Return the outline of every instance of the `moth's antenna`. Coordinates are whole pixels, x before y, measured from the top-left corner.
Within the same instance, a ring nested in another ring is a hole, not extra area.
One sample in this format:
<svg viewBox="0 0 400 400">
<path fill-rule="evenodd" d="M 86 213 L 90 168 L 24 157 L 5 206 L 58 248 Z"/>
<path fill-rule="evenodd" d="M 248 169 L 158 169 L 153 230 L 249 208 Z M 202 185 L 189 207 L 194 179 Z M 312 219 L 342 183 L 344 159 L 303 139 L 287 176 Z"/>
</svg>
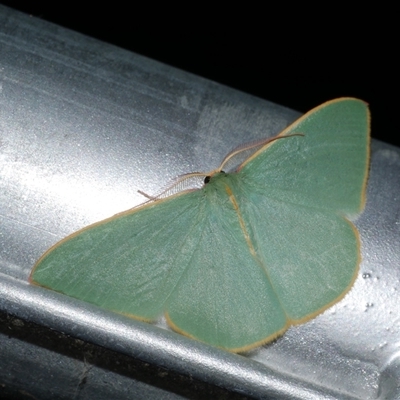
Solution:
<svg viewBox="0 0 400 400">
<path fill-rule="evenodd" d="M 277 136 L 252 142 L 238 147 L 231 151 L 223 160 L 219 167 L 211 171 L 205 173 L 203 172 L 194 172 L 181 175 L 176 178 L 176 180 L 169 185 L 154 197 L 140 190 L 137 191 L 147 199 L 148 199 L 145 203 L 162 199 L 174 194 L 183 190 L 195 190 L 193 184 L 191 188 L 189 183 L 186 187 L 186 182 L 200 178 L 211 177 L 217 173 L 221 172 L 223 168 L 227 163 L 230 160 L 237 155 L 253 148 L 267 145 L 278 139 L 291 137 L 294 136 L 304 136 L 304 134 L 296 133 L 284 136 Z"/>
<path fill-rule="evenodd" d="M 146 193 L 140 190 L 137 190 L 138 193 L 145 197 L 149 200 L 154 201 L 156 198 L 153 196 L 149 195 Z"/>
<path fill-rule="evenodd" d="M 148 195 L 148 194 L 138 189 L 138 193 L 139 193 L 148 199 L 148 201 L 156 201 L 167 197 L 181 191 L 186 190 L 195 190 L 195 183 L 190 184 L 190 179 L 194 182 L 196 178 L 200 178 L 204 179 L 207 176 L 216 172 L 212 171 L 207 173 L 199 172 L 195 172 L 184 174 L 179 176 L 171 183 L 165 188 L 155 196 Z"/>
<path fill-rule="evenodd" d="M 242 152 L 249 150 L 256 147 L 263 147 L 268 145 L 277 140 L 294 136 L 305 136 L 301 133 L 294 133 L 287 135 L 281 136 L 280 134 L 270 138 L 258 140 L 238 147 L 234 149 L 229 153 L 226 156 L 223 160 L 220 166 L 214 171 L 220 172 L 227 163 L 231 159 Z"/>
</svg>

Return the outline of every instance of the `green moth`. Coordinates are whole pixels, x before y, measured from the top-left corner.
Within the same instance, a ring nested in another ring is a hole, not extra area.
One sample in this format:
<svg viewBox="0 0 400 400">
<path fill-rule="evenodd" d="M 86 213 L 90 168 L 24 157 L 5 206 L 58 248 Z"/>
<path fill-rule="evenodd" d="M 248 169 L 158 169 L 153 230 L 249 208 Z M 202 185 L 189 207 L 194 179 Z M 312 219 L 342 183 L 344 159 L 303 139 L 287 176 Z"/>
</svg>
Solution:
<svg viewBox="0 0 400 400">
<path fill-rule="evenodd" d="M 272 140 L 268 141 L 232 173 L 224 173 L 221 167 L 206 174 L 205 184 L 201 189 L 184 191 L 162 199 L 157 199 L 89 226 L 65 238 L 51 248 L 39 259 L 30 276 L 31 282 L 143 321 L 153 321 L 164 314 L 169 324 L 175 331 L 209 344 L 235 352 L 242 352 L 273 340 L 292 325 L 306 322 L 340 300 L 351 288 L 356 278 L 361 257 L 359 235 L 352 221 L 364 208 L 369 159 L 369 110 L 363 101 L 351 98 L 340 98 L 323 104 L 307 113 Z"/>
</svg>

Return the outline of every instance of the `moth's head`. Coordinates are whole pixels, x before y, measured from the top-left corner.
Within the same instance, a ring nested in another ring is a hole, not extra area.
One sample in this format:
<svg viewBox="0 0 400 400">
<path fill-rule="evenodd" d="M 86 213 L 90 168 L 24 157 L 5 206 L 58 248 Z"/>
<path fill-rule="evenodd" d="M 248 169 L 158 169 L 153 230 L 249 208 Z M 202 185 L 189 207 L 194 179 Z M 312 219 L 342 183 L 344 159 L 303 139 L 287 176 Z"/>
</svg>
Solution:
<svg viewBox="0 0 400 400">
<path fill-rule="evenodd" d="M 205 176 L 204 181 L 204 183 L 205 185 L 209 183 L 216 178 L 220 176 L 225 176 L 227 175 L 224 171 L 220 171 L 213 174 L 212 174 Z"/>
</svg>

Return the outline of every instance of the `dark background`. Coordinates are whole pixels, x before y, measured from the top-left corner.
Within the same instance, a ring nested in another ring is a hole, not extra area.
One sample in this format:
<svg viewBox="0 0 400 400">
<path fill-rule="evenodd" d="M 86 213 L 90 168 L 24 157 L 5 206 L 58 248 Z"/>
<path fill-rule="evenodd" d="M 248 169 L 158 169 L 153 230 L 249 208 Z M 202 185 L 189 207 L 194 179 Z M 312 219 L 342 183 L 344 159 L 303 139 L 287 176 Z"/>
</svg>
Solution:
<svg viewBox="0 0 400 400">
<path fill-rule="evenodd" d="M 353 11 L 345 5 L 324 3 L 321 9 L 285 3 L 282 9 L 268 3 L 255 7 L 249 3 L 241 3 L 241 7 L 235 7 L 233 3 L 221 3 L 208 6 L 204 3 L 186 2 L 175 8 L 169 3 L 111 2 L 107 3 L 67 2 L 62 1 L 43 4 L 39 1 L 0 0 L 3 4 L 40 18 L 130 50 L 148 57 L 297 110 L 305 112 L 327 100 L 343 96 L 351 96 L 363 99 L 370 104 L 372 116 L 372 137 L 400 146 L 398 114 L 399 101 L 397 97 L 399 66 L 395 57 L 398 52 L 399 34 L 394 10 L 377 8 L 369 9 L 367 5 Z"/>
</svg>

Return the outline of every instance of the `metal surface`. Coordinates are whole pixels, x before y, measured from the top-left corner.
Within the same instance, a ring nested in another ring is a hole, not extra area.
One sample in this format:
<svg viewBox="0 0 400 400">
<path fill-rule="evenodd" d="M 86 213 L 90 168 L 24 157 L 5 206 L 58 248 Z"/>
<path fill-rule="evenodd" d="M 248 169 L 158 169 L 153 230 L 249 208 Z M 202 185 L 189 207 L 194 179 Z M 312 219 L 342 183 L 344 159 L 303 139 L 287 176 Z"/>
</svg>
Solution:
<svg viewBox="0 0 400 400">
<path fill-rule="evenodd" d="M 30 286 L 27 279 L 34 262 L 51 245 L 64 236 L 86 225 L 138 204 L 144 200 L 137 190 L 151 194 L 158 193 L 173 177 L 188 172 L 215 168 L 229 150 L 240 144 L 277 133 L 297 117 L 298 113 L 211 82 L 0 6 L 0 310 L 27 322 L 39 324 L 182 376 L 236 393 L 255 398 L 310 399 L 393 399 L 400 395 L 400 149 L 378 142 L 373 142 L 366 210 L 356 222 L 361 234 L 363 259 L 355 286 L 343 300 L 307 324 L 291 328 L 283 337 L 244 356 L 227 353 L 186 338 L 160 327 L 138 322 L 41 288 Z M 10 388 L 14 384 L 24 385 L 23 377 L 10 376 L 9 362 L 22 346 L 28 346 L 24 356 L 33 365 L 42 356 L 39 349 L 24 340 L 14 348 L 5 335 L 0 344 L 0 383 Z M 127 376 L 117 372 L 113 377 L 115 398 L 124 398 Z M 81 372 L 58 389 L 67 393 L 82 384 L 85 365 L 80 365 Z M 162 397 L 151 385 L 144 385 L 137 396 L 142 398 Z M 52 350 L 48 371 L 54 371 L 66 356 Z M 37 379 L 29 388 L 31 395 L 44 383 Z M 176 398 L 166 390 L 164 398 Z M 98 378 L 102 372 L 91 371 Z"/>
</svg>

